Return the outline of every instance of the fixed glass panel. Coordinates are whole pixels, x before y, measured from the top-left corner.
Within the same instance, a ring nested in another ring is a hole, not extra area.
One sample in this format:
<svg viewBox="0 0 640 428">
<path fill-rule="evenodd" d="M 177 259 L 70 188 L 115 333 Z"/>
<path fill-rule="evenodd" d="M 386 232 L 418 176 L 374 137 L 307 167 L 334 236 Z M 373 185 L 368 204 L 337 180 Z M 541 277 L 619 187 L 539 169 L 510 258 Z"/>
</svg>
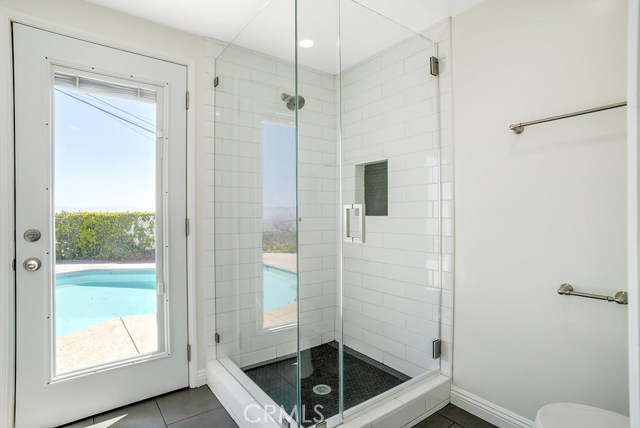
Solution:
<svg viewBox="0 0 640 428">
<path fill-rule="evenodd" d="M 298 419 L 298 256 L 296 87 L 295 80 L 295 2 L 291 0 L 272 0 L 261 9 L 234 39 L 215 59 L 215 71 L 218 83 L 215 89 L 215 233 L 216 332 L 220 341 L 216 347 L 217 358 L 225 367 L 271 415 L 277 423 L 287 420 L 294 427 Z M 262 36 L 266 30 L 274 37 L 268 39 Z"/>
<path fill-rule="evenodd" d="M 54 375 L 59 376 L 150 355 L 164 349 L 164 304 L 161 265 L 161 252 L 157 251 L 159 237 L 158 194 L 161 188 L 157 180 L 161 172 L 159 148 L 156 143 L 158 97 L 155 89 L 129 82 L 113 81 L 106 77 L 61 71 L 54 74 L 53 108 L 54 114 L 53 171 L 54 181 L 55 277 L 52 295 L 54 320 Z"/>
</svg>

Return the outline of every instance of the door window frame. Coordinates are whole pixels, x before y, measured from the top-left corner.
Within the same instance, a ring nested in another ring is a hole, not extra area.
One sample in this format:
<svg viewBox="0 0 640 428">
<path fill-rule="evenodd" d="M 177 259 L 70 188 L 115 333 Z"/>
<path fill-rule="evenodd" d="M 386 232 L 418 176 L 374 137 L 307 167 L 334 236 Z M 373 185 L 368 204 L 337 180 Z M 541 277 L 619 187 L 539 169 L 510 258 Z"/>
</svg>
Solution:
<svg viewBox="0 0 640 428">
<path fill-rule="evenodd" d="M 97 73 L 87 68 L 63 65 L 54 60 L 49 60 L 48 88 L 50 92 L 49 115 L 52 125 L 49 137 L 51 156 L 50 163 L 51 205 L 50 230 L 52 231 L 49 245 L 53 250 L 49 255 L 48 265 L 52 266 L 49 287 L 48 308 L 52 322 L 49 326 L 48 336 L 47 357 L 49 364 L 49 385 L 89 374 L 110 370 L 137 363 L 168 357 L 171 353 L 171 343 L 169 339 L 169 308 L 165 298 L 162 310 L 162 318 L 157 327 L 163 327 L 164 333 L 162 340 L 158 342 L 159 349 L 150 355 L 146 354 L 86 367 L 68 372 L 56 374 L 56 352 L 58 339 L 55 332 L 56 304 L 55 298 L 56 274 L 56 266 L 55 197 L 56 189 L 55 185 L 56 169 L 55 161 L 56 143 L 55 139 L 56 91 L 55 75 L 60 73 L 80 75 L 91 79 L 104 81 L 117 85 L 138 87 L 156 92 L 156 134 L 160 129 L 164 134 L 169 120 L 169 112 L 162 82 L 150 82 L 132 78 L 129 80 L 103 73 Z M 155 162 L 156 169 L 155 174 L 155 226 L 156 257 L 155 266 L 157 282 L 168 284 L 170 266 L 165 262 L 170 259 L 165 242 L 169 234 L 167 219 L 168 215 L 167 187 L 168 179 L 168 160 L 167 147 L 163 139 L 156 136 L 154 143 L 156 147 Z M 163 293 L 171 293 L 171 288 L 166 288 Z"/>
</svg>

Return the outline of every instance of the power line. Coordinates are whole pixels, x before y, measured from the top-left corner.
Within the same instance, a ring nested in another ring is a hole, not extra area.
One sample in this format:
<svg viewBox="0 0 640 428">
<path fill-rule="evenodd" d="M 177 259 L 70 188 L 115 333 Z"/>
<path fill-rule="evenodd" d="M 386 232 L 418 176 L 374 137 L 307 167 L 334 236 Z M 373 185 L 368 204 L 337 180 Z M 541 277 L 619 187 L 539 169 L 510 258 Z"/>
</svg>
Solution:
<svg viewBox="0 0 640 428">
<path fill-rule="evenodd" d="M 117 119 L 128 123 L 134 126 L 152 134 L 155 135 L 155 129 L 151 129 L 143 126 L 135 122 L 124 117 L 118 115 L 100 107 L 75 95 L 73 95 L 60 89 L 56 88 L 56 92 L 57 91 L 90 106 L 104 113 Z"/>
<path fill-rule="evenodd" d="M 156 126 L 154 125 L 156 124 L 146 120 L 145 119 L 125 110 L 111 104 L 99 98 L 88 93 L 84 93 L 85 95 L 94 99 L 110 107 L 120 111 L 137 119 L 152 126 Z"/>
<path fill-rule="evenodd" d="M 118 121 L 122 124 L 121 125 L 126 127 L 137 134 L 150 141 L 155 141 L 154 137 L 150 136 L 146 131 L 141 131 L 138 129 L 125 122 L 123 122 L 119 119 L 113 118 Z"/>
<path fill-rule="evenodd" d="M 146 130 L 143 132 L 131 125 L 127 122 L 123 121 L 124 118 L 120 118 L 120 116 L 114 115 L 112 118 L 120 123 L 121 125 L 126 127 L 137 134 L 150 141 L 154 142 L 154 137 L 148 135 Z M 90 102 L 86 103 L 95 108 L 97 107 Z M 68 95 L 70 95 L 61 90 L 59 91 Z M 77 95 L 80 101 L 82 96 Z M 83 95 L 89 95 L 91 94 L 85 93 Z M 101 111 L 103 110 L 98 109 Z"/>
</svg>

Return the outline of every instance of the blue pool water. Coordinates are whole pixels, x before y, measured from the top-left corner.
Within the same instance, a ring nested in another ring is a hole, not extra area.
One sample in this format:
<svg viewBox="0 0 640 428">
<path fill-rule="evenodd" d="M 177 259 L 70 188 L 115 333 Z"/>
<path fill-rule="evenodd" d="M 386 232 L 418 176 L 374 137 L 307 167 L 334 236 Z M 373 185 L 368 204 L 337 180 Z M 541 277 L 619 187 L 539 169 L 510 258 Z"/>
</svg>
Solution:
<svg viewBox="0 0 640 428">
<path fill-rule="evenodd" d="M 69 273 L 61 273 L 56 275 L 56 336 L 60 337 L 83 329 L 90 326 L 121 316 L 151 314 L 156 313 L 156 278 L 155 269 L 123 269 L 119 270 L 91 270 Z"/>
<path fill-rule="evenodd" d="M 157 301 L 155 269 L 118 269 L 116 270 L 88 270 L 70 273 L 61 273 L 56 275 L 56 336 L 61 337 L 99 323 L 118 317 L 133 315 L 155 314 Z M 291 272 L 264 265 L 263 270 L 264 310 L 269 310 L 283 306 L 296 301 L 297 291 L 296 274 Z"/>
<path fill-rule="evenodd" d="M 273 309 L 295 302 L 297 299 L 297 275 L 291 272 L 265 265 L 263 265 L 263 308 L 265 311 Z"/>
</svg>

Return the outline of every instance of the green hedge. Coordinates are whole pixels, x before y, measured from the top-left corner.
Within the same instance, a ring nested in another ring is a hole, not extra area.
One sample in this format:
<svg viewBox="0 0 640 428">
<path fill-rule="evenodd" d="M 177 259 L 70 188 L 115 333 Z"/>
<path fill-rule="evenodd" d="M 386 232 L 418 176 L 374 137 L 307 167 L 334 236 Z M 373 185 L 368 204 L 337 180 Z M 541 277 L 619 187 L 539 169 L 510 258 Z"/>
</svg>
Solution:
<svg viewBox="0 0 640 428">
<path fill-rule="evenodd" d="M 60 212 L 55 215 L 56 237 L 56 260 L 144 261 L 155 261 L 155 214 L 147 212 Z"/>
<path fill-rule="evenodd" d="M 263 252 L 268 253 L 296 253 L 297 244 L 296 243 L 296 231 L 263 231 L 262 238 L 263 236 Z"/>
</svg>

